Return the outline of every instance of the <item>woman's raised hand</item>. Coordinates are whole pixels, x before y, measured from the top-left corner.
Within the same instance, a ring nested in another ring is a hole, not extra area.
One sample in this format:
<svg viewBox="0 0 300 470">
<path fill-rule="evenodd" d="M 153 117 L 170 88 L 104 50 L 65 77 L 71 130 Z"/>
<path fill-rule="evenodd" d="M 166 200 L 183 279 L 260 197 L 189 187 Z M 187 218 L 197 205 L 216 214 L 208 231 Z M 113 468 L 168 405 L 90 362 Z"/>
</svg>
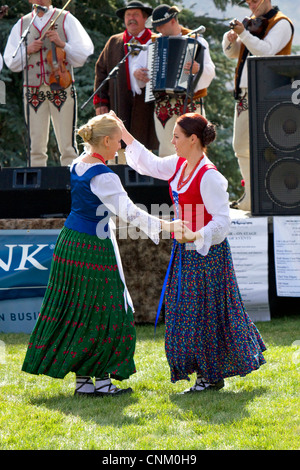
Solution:
<svg viewBox="0 0 300 470">
<path fill-rule="evenodd" d="M 117 116 L 113 110 L 110 110 L 109 114 L 117 120 L 120 125 L 120 126 L 122 133 L 122 140 L 126 143 L 124 144 L 129 145 L 133 142 L 134 138 L 127 130 L 122 120 Z"/>
</svg>

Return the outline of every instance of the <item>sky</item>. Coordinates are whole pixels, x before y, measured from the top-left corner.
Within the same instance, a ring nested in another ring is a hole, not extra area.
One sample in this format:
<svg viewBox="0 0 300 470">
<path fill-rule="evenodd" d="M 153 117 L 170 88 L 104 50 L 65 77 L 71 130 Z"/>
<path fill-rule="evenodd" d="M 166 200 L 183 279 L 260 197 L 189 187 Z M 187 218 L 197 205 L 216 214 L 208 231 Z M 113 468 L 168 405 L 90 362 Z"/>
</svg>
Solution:
<svg viewBox="0 0 300 470">
<path fill-rule="evenodd" d="M 218 18 L 236 18 L 242 21 L 246 16 L 250 16 L 250 11 L 248 8 L 235 6 L 236 7 L 230 7 L 224 12 L 215 8 L 213 0 L 185 0 L 184 5 L 189 9 L 191 5 L 196 4 L 197 6 L 192 9 L 197 15 L 205 15 Z M 287 15 L 293 22 L 295 28 L 294 45 L 300 45 L 300 0 L 280 0 L 277 2 L 276 0 L 272 2 L 273 6 L 277 5 L 283 13 Z M 176 4 L 176 0 L 174 3 Z"/>
</svg>

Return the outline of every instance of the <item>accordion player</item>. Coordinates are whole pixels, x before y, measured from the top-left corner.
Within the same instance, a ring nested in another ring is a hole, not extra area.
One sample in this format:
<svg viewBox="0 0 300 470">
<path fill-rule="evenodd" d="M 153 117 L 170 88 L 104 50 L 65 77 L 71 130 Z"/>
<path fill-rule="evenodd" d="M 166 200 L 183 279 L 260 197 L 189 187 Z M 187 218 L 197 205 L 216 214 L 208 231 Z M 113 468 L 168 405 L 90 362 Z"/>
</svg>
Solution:
<svg viewBox="0 0 300 470">
<path fill-rule="evenodd" d="M 172 95 L 179 95 L 187 93 L 192 93 L 200 77 L 203 70 L 203 59 L 205 47 L 194 38 L 186 37 L 166 37 L 162 36 L 157 38 L 155 42 L 150 43 L 148 47 L 148 54 L 147 67 L 149 71 L 149 81 L 146 85 L 145 98 L 145 102 L 154 101 L 162 93 L 166 93 Z M 200 65 L 199 72 L 194 76 L 187 72 L 185 66 L 187 62 L 192 63 L 195 59 Z"/>
</svg>

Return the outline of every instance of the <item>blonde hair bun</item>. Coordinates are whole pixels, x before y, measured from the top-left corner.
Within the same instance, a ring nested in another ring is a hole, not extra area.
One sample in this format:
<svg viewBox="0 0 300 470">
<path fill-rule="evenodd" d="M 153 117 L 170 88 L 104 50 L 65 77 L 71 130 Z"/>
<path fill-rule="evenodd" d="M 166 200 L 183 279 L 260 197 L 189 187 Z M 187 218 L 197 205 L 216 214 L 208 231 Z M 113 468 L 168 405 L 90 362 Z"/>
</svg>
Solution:
<svg viewBox="0 0 300 470">
<path fill-rule="evenodd" d="M 81 127 L 78 131 L 78 133 L 83 140 L 88 143 L 92 138 L 93 131 L 91 126 L 87 124 L 86 125 Z"/>
<path fill-rule="evenodd" d="M 103 115 L 98 115 L 92 118 L 85 124 L 79 128 L 77 132 L 78 134 L 88 146 L 94 146 L 98 145 L 105 136 L 112 136 L 118 129 L 122 129 L 120 123 L 110 114 L 101 114 Z"/>
</svg>

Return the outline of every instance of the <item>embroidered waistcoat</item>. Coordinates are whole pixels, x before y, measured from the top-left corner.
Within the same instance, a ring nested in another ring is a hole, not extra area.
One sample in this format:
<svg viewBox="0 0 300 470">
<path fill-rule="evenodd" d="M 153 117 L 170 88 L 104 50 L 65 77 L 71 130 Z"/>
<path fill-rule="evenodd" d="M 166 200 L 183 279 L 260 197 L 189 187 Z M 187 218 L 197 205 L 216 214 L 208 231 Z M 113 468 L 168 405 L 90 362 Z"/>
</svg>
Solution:
<svg viewBox="0 0 300 470">
<path fill-rule="evenodd" d="M 179 218 L 186 221 L 191 222 L 188 226 L 192 231 L 198 231 L 203 227 L 207 225 L 212 218 L 211 214 L 208 213 L 204 204 L 200 191 L 200 186 L 203 175 L 209 170 L 213 169 L 217 171 L 217 168 L 212 164 L 206 164 L 200 168 L 193 178 L 186 191 L 178 194 Z M 176 171 L 169 181 L 169 185 L 170 195 L 174 205 L 176 205 L 174 195 L 170 184 L 185 161 L 185 159 L 181 158 L 178 161 Z"/>
</svg>

